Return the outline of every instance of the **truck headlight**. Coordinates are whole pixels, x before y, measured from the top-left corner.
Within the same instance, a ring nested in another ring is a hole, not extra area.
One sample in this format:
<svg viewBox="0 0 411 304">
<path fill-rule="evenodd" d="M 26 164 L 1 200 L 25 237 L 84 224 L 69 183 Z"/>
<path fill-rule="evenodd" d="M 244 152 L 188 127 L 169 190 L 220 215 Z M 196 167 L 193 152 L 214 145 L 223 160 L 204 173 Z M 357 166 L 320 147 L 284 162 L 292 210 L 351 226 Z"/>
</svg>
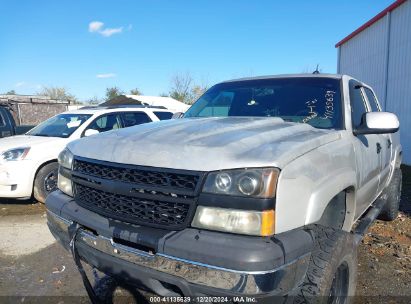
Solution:
<svg viewBox="0 0 411 304">
<path fill-rule="evenodd" d="M 271 198 L 275 196 L 276 187 L 279 170 L 275 168 L 253 168 L 249 169 L 239 169 L 219 171 L 209 173 L 203 188 L 203 192 L 209 193 L 242 196 L 265 198 Z"/>
<path fill-rule="evenodd" d="M 58 159 L 59 164 L 63 167 L 71 170 L 72 168 L 74 155 L 73 154 L 68 148 L 66 148 L 59 154 Z"/>
<path fill-rule="evenodd" d="M 73 192 L 72 183 L 71 179 L 67 178 L 60 173 L 58 175 L 58 187 L 61 191 L 70 196 L 73 197 Z"/>
<path fill-rule="evenodd" d="M 67 171 L 72 169 L 74 156 L 72 152 L 67 148 L 66 148 L 59 154 L 58 159 L 59 165 L 62 167 L 59 169 L 58 180 L 58 187 L 61 191 L 70 196 L 73 196 L 73 190 L 72 183 L 71 179 L 62 174 L 63 170 Z"/>
<path fill-rule="evenodd" d="M 193 227 L 212 230 L 234 233 L 259 236 L 269 236 L 274 234 L 275 222 L 275 215 L 273 210 L 261 211 L 256 211 L 238 210 L 212 207 L 198 206 L 192 224 Z"/>
<path fill-rule="evenodd" d="M 25 147 L 23 148 L 17 148 L 8 150 L 2 153 L 1 152 L 0 158 L 1 160 L 6 161 L 14 161 L 23 160 L 27 155 L 30 150 L 30 147 Z"/>
</svg>

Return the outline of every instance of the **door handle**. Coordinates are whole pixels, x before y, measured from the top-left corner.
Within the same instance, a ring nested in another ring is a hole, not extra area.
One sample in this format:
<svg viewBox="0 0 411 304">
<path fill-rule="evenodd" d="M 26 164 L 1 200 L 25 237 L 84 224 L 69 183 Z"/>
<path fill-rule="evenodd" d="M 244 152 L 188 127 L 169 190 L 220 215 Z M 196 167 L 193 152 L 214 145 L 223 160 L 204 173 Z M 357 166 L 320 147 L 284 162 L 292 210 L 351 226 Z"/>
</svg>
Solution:
<svg viewBox="0 0 411 304">
<path fill-rule="evenodd" d="M 376 143 L 377 153 L 378 154 L 379 154 L 382 148 L 380 143 Z"/>
<path fill-rule="evenodd" d="M 390 148 L 392 146 L 392 142 L 389 138 L 387 141 L 387 148 Z"/>
</svg>

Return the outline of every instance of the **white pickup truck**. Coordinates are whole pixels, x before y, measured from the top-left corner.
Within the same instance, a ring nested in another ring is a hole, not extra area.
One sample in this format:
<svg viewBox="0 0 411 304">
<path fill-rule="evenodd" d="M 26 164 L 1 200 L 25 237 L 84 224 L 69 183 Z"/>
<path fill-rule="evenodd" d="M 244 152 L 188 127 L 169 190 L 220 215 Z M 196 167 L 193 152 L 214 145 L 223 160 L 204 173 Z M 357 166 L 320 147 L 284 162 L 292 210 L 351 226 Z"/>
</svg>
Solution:
<svg viewBox="0 0 411 304">
<path fill-rule="evenodd" d="M 13 198 L 24 199 L 29 198 L 33 195 L 39 202 L 44 202 L 47 195 L 56 189 L 57 183 L 58 155 L 68 143 L 79 138 L 111 130 L 164 119 L 170 119 L 174 113 L 163 108 L 140 106 L 115 106 L 113 107 L 86 107 L 79 110 L 62 113 L 47 120 L 23 135 L 14 136 L 0 139 L 0 198 Z"/>
<path fill-rule="evenodd" d="M 211 302 L 244 301 L 244 296 L 266 303 L 280 302 L 311 303 L 346 303 L 354 293 L 357 261 L 356 245 L 376 217 L 391 221 L 397 217 L 401 187 L 401 146 L 399 142 L 399 122 L 395 114 L 383 112 L 374 92 L 369 86 L 346 75 L 288 75 L 252 78 L 223 82 L 212 87 L 179 119 L 114 131 L 72 142 L 60 155 L 59 189 L 47 198 L 49 229 L 66 248 L 70 248 L 81 270 L 81 259 L 121 282 L 142 286 L 163 297 L 178 297 L 183 301 Z M 82 271 L 84 281 L 91 297 L 97 297 Z"/>
</svg>

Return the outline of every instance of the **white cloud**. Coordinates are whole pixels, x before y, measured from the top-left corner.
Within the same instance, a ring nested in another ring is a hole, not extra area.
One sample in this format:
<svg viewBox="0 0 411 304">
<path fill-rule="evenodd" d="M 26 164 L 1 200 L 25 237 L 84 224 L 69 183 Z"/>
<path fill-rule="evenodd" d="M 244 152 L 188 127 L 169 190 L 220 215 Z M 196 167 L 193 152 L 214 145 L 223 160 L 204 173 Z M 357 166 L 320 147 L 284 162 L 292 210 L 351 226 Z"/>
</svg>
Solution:
<svg viewBox="0 0 411 304">
<path fill-rule="evenodd" d="M 101 30 L 104 25 L 104 23 L 99 21 L 94 21 L 89 23 L 89 32 L 97 32 Z"/>
<path fill-rule="evenodd" d="M 19 82 L 15 84 L 15 87 L 21 87 L 25 85 L 26 84 L 23 80 L 22 82 Z"/>
<path fill-rule="evenodd" d="M 114 73 L 107 73 L 103 74 L 97 74 L 96 77 L 99 78 L 111 78 L 116 77 L 116 74 Z"/>
<path fill-rule="evenodd" d="M 100 34 L 106 37 L 109 37 L 114 34 L 121 33 L 123 31 L 123 27 L 118 27 L 120 28 L 107 28 L 103 30 L 99 31 Z"/>
<path fill-rule="evenodd" d="M 123 26 L 115 28 L 104 28 L 104 23 L 99 21 L 93 21 L 89 23 L 89 32 L 93 33 L 97 33 L 105 37 L 109 37 L 115 34 L 118 34 L 123 32 Z M 127 30 L 131 30 L 132 26 L 131 23 L 127 28 Z"/>
<path fill-rule="evenodd" d="M 33 83 L 22 81 L 14 84 L 15 89 L 16 88 L 25 89 L 38 89 L 42 87 L 41 85 Z"/>
</svg>

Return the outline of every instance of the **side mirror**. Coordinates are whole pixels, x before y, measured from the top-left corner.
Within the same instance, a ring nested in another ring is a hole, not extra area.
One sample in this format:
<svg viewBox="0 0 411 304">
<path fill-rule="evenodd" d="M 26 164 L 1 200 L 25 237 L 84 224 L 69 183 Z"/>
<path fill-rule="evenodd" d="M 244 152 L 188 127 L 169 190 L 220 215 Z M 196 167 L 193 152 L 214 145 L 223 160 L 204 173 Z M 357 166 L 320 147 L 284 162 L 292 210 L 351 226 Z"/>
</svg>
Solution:
<svg viewBox="0 0 411 304">
<path fill-rule="evenodd" d="M 400 126 L 398 118 L 395 114 L 387 112 L 367 112 L 369 113 L 364 113 L 362 117 L 361 124 L 354 132 L 355 135 L 368 134 L 381 134 L 394 133 L 398 131 Z"/>
<path fill-rule="evenodd" d="M 171 119 L 178 119 L 183 117 L 184 113 L 182 112 L 177 112 L 175 113 L 174 113 Z"/>
<path fill-rule="evenodd" d="M 84 134 L 85 137 L 91 136 L 92 135 L 99 134 L 99 131 L 94 129 L 87 129 Z"/>
</svg>

